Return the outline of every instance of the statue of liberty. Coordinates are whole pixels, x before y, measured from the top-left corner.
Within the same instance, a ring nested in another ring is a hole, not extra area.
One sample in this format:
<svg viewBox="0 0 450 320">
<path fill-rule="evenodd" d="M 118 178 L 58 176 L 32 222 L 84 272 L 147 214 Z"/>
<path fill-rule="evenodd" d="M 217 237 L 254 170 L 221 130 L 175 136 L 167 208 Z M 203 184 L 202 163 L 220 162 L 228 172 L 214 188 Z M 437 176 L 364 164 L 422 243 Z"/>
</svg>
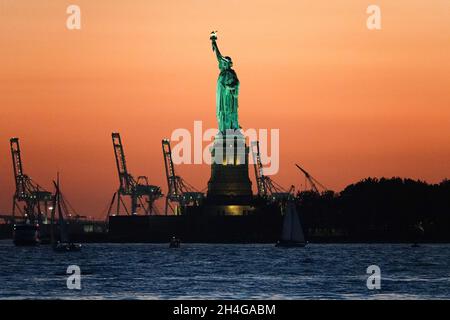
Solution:
<svg viewBox="0 0 450 320">
<path fill-rule="evenodd" d="M 249 148 L 246 144 L 246 139 L 240 129 L 238 121 L 238 97 L 240 84 L 236 73 L 232 68 L 233 64 L 231 58 L 226 56 L 222 56 L 217 45 L 217 37 L 216 32 L 211 32 L 210 39 L 212 43 L 212 48 L 217 57 L 220 73 L 217 81 L 216 100 L 216 112 L 218 123 L 219 132 L 214 138 L 214 143 L 211 149 L 211 176 L 208 182 L 208 188 L 207 197 L 211 204 L 221 204 L 219 212 L 216 206 L 213 205 L 205 211 L 209 214 L 230 215 L 241 215 L 248 210 L 246 206 L 236 204 L 251 203 L 252 199 L 252 190 L 248 172 L 248 160 Z"/>
<path fill-rule="evenodd" d="M 233 64 L 231 58 L 227 56 L 222 56 L 217 45 L 217 37 L 216 32 L 213 31 L 210 36 L 210 40 L 212 41 L 212 48 L 216 55 L 219 64 L 220 74 L 217 82 L 216 99 L 216 114 L 220 133 L 230 129 L 235 130 L 240 128 L 238 121 L 238 102 L 239 86 L 240 84 L 236 73 L 232 68 Z"/>
</svg>

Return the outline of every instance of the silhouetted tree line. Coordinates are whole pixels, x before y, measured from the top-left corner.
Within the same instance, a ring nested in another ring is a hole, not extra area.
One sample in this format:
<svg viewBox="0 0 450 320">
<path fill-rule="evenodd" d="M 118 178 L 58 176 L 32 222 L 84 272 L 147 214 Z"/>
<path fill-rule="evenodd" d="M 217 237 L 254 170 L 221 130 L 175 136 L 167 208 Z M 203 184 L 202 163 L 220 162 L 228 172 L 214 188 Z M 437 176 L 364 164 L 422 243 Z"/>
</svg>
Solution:
<svg viewBox="0 0 450 320">
<path fill-rule="evenodd" d="M 410 242 L 431 241 L 450 241 L 450 180 L 445 180 L 438 184 L 431 184 L 421 181 L 397 178 L 385 179 L 368 178 L 357 183 L 349 185 L 340 194 L 329 190 L 321 194 L 310 191 L 301 192 L 297 194 L 297 206 L 305 231 L 311 240 L 328 240 L 332 239 L 346 241 L 406 241 Z"/>
</svg>

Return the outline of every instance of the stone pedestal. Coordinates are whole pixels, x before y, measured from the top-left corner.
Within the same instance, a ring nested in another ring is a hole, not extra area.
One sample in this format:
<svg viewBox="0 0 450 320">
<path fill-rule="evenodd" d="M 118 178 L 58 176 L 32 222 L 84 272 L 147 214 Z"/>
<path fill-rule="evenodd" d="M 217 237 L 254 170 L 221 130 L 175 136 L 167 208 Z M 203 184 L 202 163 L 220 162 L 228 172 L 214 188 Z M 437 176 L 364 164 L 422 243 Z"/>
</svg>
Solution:
<svg viewBox="0 0 450 320">
<path fill-rule="evenodd" d="M 249 149 L 246 144 L 244 135 L 238 130 L 225 133 L 219 133 L 215 138 L 211 152 L 212 156 L 211 177 L 208 183 L 207 202 L 212 205 L 245 205 L 251 202 L 252 196 L 251 180 L 249 179 L 248 166 L 248 159 Z M 234 214 L 239 214 L 235 209 Z"/>
</svg>

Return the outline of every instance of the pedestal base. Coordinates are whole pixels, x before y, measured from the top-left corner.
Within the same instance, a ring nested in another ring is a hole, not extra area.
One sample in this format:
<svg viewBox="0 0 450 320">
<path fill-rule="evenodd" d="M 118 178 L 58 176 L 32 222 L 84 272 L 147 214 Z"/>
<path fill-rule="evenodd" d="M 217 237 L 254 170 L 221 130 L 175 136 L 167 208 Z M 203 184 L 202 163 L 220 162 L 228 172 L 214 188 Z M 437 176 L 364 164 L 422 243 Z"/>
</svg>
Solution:
<svg viewBox="0 0 450 320">
<path fill-rule="evenodd" d="M 207 202 L 212 205 L 244 205 L 250 203 L 252 199 L 252 184 L 248 172 L 248 157 L 249 149 L 246 145 L 245 138 L 239 130 L 233 132 L 224 134 L 219 133 L 215 138 L 213 147 L 211 151 L 212 153 L 211 177 L 208 183 Z M 233 215 L 239 214 L 235 209 Z"/>
</svg>

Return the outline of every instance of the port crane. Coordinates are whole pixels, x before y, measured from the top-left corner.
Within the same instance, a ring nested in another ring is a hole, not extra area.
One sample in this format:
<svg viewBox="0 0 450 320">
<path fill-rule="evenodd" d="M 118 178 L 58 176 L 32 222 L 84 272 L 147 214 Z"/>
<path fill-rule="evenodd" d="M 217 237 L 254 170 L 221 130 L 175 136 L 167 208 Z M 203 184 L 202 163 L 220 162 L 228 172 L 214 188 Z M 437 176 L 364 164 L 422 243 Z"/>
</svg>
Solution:
<svg viewBox="0 0 450 320">
<path fill-rule="evenodd" d="M 12 213 L 12 220 L 15 221 L 16 217 L 16 210 L 18 210 L 22 215 L 25 222 L 36 224 L 40 224 L 47 219 L 48 213 L 47 215 L 48 204 L 53 201 L 52 193 L 47 191 L 42 187 L 31 179 L 28 175 L 24 174 L 19 139 L 15 137 L 10 139 L 10 145 L 12 158 L 13 170 L 15 182 L 15 192 L 13 196 Z M 20 204 L 23 204 L 22 209 Z"/>
<path fill-rule="evenodd" d="M 320 192 L 317 186 L 324 190 L 322 191 L 327 191 L 328 189 L 316 179 L 313 177 L 305 170 L 300 166 L 297 164 L 295 164 L 298 169 L 305 175 L 305 179 L 308 181 L 313 192 L 320 194 Z"/>
<path fill-rule="evenodd" d="M 258 195 L 260 197 L 272 201 L 280 201 L 289 199 L 294 197 L 294 186 L 291 186 L 289 190 L 286 190 L 272 179 L 268 176 L 264 175 L 262 162 L 260 154 L 259 141 L 252 141 L 251 144 L 252 155 L 254 163 L 254 168 L 257 187 Z"/>
<path fill-rule="evenodd" d="M 120 215 L 120 208 L 123 207 L 127 215 L 137 215 L 140 207 L 145 215 L 149 215 L 155 212 L 154 203 L 155 201 L 163 196 L 159 186 L 150 185 L 147 176 L 140 176 L 136 179 L 128 172 L 122 141 L 119 133 L 113 131 L 112 136 L 112 140 L 118 174 L 119 180 L 119 187 L 113 196 L 108 211 L 108 217 L 112 214 L 114 202 L 116 202 L 116 210 L 115 215 Z M 122 197 L 129 197 L 131 202 L 131 207 L 129 211 Z"/>
<path fill-rule="evenodd" d="M 174 215 L 180 214 L 180 208 L 182 209 L 188 206 L 196 206 L 200 205 L 204 197 L 204 193 L 198 191 L 181 177 L 176 175 L 172 158 L 172 153 L 169 139 L 162 139 L 162 148 L 166 175 L 168 187 L 168 191 L 166 196 L 165 213 L 168 214 L 169 207 Z M 173 205 L 177 203 L 177 207 Z"/>
</svg>

